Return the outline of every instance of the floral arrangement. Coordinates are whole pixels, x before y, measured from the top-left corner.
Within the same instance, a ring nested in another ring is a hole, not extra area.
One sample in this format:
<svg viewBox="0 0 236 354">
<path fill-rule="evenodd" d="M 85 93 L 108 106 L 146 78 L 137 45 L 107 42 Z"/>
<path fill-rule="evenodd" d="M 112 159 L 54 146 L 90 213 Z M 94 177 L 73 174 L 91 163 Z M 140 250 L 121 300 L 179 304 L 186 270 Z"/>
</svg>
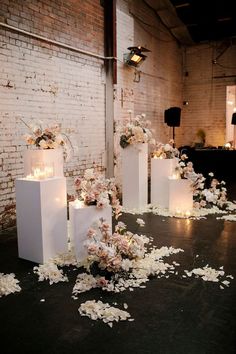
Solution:
<svg viewBox="0 0 236 354">
<path fill-rule="evenodd" d="M 150 129 L 150 121 L 146 120 L 146 115 L 144 114 L 138 115 L 133 118 L 132 117 L 132 111 L 128 111 L 130 118 L 126 120 L 119 126 L 117 130 L 120 135 L 120 145 L 122 148 L 126 148 L 127 146 L 139 143 L 150 143 L 154 145 L 155 141 L 152 137 L 152 133 Z"/>
<path fill-rule="evenodd" d="M 102 172 L 97 171 L 93 168 L 85 170 L 84 178 L 76 177 L 74 182 L 76 191 L 78 196 L 78 199 L 83 201 L 87 205 L 95 205 L 99 208 L 102 208 L 111 205 L 114 211 L 115 217 L 118 218 L 121 213 L 121 206 L 119 200 L 117 196 L 118 192 L 114 179 L 107 179 L 100 173 Z"/>
<path fill-rule="evenodd" d="M 21 119 L 22 122 L 27 126 L 31 133 L 29 134 L 24 135 L 24 138 L 27 144 L 31 145 L 35 145 L 37 147 L 41 149 L 54 149 L 65 145 L 67 140 L 67 137 L 63 136 L 65 134 L 62 134 L 61 129 L 61 125 L 60 125 L 56 123 L 51 125 L 44 128 L 42 127 L 42 123 L 40 122 L 36 124 L 31 126 L 26 123 Z"/>
<path fill-rule="evenodd" d="M 223 181 L 218 181 L 215 177 L 214 179 L 214 175 L 211 171 L 208 175 L 209 177 L 206 181 L 204 187 L 205 188 L 196 188 L 194 194 L 194 206 L 197 208 L 202 207 L 206 207 L 208 208 L 214 206 L 214 205 L 222 209 L 224 209 L 227 205 L 227 190 L 225 186 L 227 184 Z"/>
<path fill-rule="evenodd" d="M 174 147 L 174 140 L 172 139 L 166 144 L 162 144 L 164 143 L 159 142 L 156 144 L 155 149 L 152 154 L 152 157 L 156 158 L 165 159 L 171 159 L 179 156 L 179 151 L 178 149 Z"/>
<path fill-rule="evenodd" d="M 40 121 L 33 125 L 27 124 L 21 117 L 21 120 L 24 124 L 29 130 L 30 134 L 25 134 L 23 137 L 28 145 L 35 146 L 40 149 L 55 149 L 61 147 L 63 148 L 64 156 L 65 160 L 69 160 L 70 157 L 73 150 L 72 144 L 69 138 L 66 134 L 62 132 L 61 125 L 57 123 L 54 123 L 43 128 L 42 122 Z"/>
<path fill-rule="evenodd" d="M 104 220 L 100 220 L 100 223 L 96 226 L 89 229 L 88 234 L 88 239 L 85 243 L 88 253 L 88 258 L 87 260 L 89 269 L 91 270 L 92 266 L 101 270 L 105 270 L 109 272 L 114 273 L 125 271 L 128 272 L 132 265 L 132 260 L 143 259 L 145 252 L 145 244 L 149 242 L 149 240 L 146 236 L 134 234 L 126 229 L 126 225 L 122 222 L 118 222 L 115 228 L 115 232 L 112 234 L 110 233 L 109 226 Z"/>
<path fill-rule="evenodd" d="M 188 159 L 187 155 L 186 154 L 182 154 L 176 167 L 175 168 L 175 175 L 180 178 L 183 179 L 189 179 L 193 182 L 195 183 L 198 180 L 202 182 L 204 182 L 205 179 L 202 174 L 199 174 L 194 171 L 193 164 L 191 161 L 187 161 Z"/>
<path fill-rule="evenodd" d="M 176 168 L 176 174 L 181 178 L 189 179 L 192 183 L 193 194 L 194 202 L 194 207 L 199 208 L 204 207 L 209 208 L 215 205 L 220 208 L 225 208 L 227 201 L 227 190 L 225 187 L 225 182 L 223 181 L 219 182 L 215 177 L 214 179 L 214 175 L 211 171 L 208 175 L 208 178 L 205 178 L 202 174 L 194 172 L 193 163 L 189 161 L 187 162 L 188 157 L 184 153 L 181 157 L 179 162 Z"/>
</svg>

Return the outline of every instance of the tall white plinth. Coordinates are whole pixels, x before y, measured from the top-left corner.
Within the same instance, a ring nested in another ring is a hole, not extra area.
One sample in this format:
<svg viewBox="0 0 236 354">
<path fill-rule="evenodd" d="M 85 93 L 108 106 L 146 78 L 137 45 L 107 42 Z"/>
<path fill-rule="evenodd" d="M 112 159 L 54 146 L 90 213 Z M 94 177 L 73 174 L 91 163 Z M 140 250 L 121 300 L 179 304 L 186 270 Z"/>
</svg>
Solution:
<svg viewBox="0 0 236 354">
<path fill-rule="evenodd" d="M 168 178 L 169 184 L 169 211 L 175 213 L 186 213 L 187 211 L 191 211 L 193 207 L 193 193 L 191 187 L 191 183 L 189 180 L 185 179 L 174 179 Z"/>
<path fill-rule="evenodd" d="M 91 228 L 93 223 L 97 221 L 102 218 L 110 225 L 110 230 L 112 233 L 112 207 L 108 206 L 103 208 L 98 208 L 94 205 L 88 206 L 81 204 L 79 205 L 77 201 L 69 203 L 70 232 L 71 242 L 72 246 L 74 246 L 75 254 L 78 261 L 82 261 L 86 258 L 88 254 L 84 243 L 87 239 L 87 235 L 89 228 Z"/>
<path fill-rule="evenodd" d="M 169 188 L 168 177 L 173 174 L 178 162 L 177 158 L 169 159 L 164 159 L 152 158 L 151 161 L 151 205 L 157 205 L 164 208 L 169 208 Z"/>
<path fill-rule="evenodd" d="M 122 203 L 124 208 L 131 209 L 141 209 L 147 205 L 147 193 L 148 189 L 147 185 L 148 181 L 148 147 L 147 143 L 141 144 L 130 145 L 122 150 Z"/>
<path fill-rule="evenodd" d="M 34 174 L 34 169 L 38 167 L 36 166 L 44 165 L 45 168 L 50 167 L 54 170 L 52 176 L 63 177 L 64 177 L 63 166 L 63 151 L 60 147 L 56 149 L 48 149 L 28 150 L 24 151 L 23 155 L 24 169 L 24 175 L 26 176 L 32 174 Z"/>
<path fill-rule="evenodd" d="M 23 178 L 16 180 L 16 203 L 17 225 L 18 251 L 19 257 L 28 260 L 38 263 L 45 263 L 50 258 L 67 251 L 67 210 L 66 179 L 62 176 L 49 179 L 41 180 L 28 180 Z"/>
</svg>

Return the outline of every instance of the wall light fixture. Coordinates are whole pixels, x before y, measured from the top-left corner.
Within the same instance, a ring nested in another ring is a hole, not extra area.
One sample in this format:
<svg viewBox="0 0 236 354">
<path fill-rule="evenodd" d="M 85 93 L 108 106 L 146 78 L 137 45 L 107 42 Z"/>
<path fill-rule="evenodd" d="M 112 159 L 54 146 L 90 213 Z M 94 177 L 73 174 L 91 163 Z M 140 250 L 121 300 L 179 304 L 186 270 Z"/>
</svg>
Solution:
<svg viewBox="0 0 236 354">
<path fill-rule="evenodd" d="M 150 52 L 150 50 L 140 46 L 136 47 L 130 47 L 126 48 L 131 51 L 130 52 L 123 55 L 124 61 L 125 64 L 136 67 L 140 66 L 142 62 L 146 59 L 147 56 L 142 53 L 145 52 Z"/>
</svg>

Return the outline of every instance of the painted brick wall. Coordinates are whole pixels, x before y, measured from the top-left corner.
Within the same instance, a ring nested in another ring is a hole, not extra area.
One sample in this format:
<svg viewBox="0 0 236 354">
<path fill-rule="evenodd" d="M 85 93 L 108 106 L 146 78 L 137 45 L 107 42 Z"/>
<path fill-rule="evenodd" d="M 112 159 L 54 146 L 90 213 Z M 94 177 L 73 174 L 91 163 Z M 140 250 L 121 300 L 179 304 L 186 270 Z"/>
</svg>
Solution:
<svg viewBox="0 0 236 354">
<path fill-rule="evenodd" d="M 236 85 L 236 44 L 224 42 L 204 44 L 186 49 L 184 60 L 184 76 L 183 99 L 190 103 L 183 108 L 182 114 L 181 133 L 180 140 L 182 144 L 190 145 L 194 141 L 196 132 L 200 128 L 204 129 L 206 133 L 206 145 L 221 146 L 226 142 L 225 138 L 226 128 L 226 85 Z M 218 58 L 215 65 L 213 62 L 214 58 Z"/>
<path fill-rule="evenodd" d="M 172 136 L 172 128 L 169 128 L 164 122 L 164 110 L 172 106 L 178 106 L 182 107 L 182 48 L 178 46 L 176 41 L 163 26 L 158 18 L 151 9 L 146 6 L 144 1 L 140 0 L 133 1 L 121 0 L 117 0 L 117 32 L 118 80 L 115 90 L 115 120 L 118 121 L 129 116 L 126 110 L 131 110 L 136 114 L 145 113 L 147 118 L 151 120 L 154 131 L 155 138 L 166 143 Z M 140 82 L 134 82 L 139 80 L 139 74 L 135 74 L 135 69 L 124 65 L 123 62 L 123 53 L 128 52 L 126 47 L 138 45 L 148 48 L 151 52 L 147 54 L 147 59 L 138 69 L 140 72 Z M 120 156 L 120 149 L 118 145 L 118 139 L 116 139 L 116 153 L 118 166 L 115 173 L 119 176 Z M 176 140 L 179 144 L 179 128 L 176 128 Z"/>
<path fill-rule="evenodd" d="M 72 192 L 72 184 L 73 176 L 95 163 L 104 168 L 105 135 L 104 104 L 104 80 L 103 61 L 95 58 L 80 54 L 40 40 L 33 39 L 25 35 L 4 29 L 0 25 L 0 194 L 0 228 L 11 225 L 11 215 L 14 219 L 14 205 L 15 193 L 14 184 L 15 178 L 23 176 L 22 153 L 27 147 L 21 136 L 27 132 L 19 118 L 23 118 L 27 123 L 40 120 L 44 123 L 56 121 L 62 124 L 62 128 L 68 128 L 72 130 L 71 139 L 75 149 L 73 158 L 65 166 L 65 172 L 68 177 L 68 191 Z M 66 1 L 54 0 L 24 0 L 1 0 L 0 13 L 0 21 L 27 31 L 85 50 L 101 55 L 104 51 L 103 28 L 103 8 L 98 0 L 70 0 Z"/>
</svg>

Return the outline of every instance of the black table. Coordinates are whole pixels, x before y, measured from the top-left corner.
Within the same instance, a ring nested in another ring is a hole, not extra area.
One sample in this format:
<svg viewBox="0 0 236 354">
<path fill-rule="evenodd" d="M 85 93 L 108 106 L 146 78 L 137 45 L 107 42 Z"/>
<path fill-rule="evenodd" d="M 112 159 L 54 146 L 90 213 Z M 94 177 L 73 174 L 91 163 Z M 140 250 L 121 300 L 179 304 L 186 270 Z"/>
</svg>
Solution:
<svg viewBox="0 0 236 354">
<path fill-rule="evenodd" d="M 207 176 L 209 172 L 213 172 L 216 178 L 220 180 L 224 180 L 228 182 L 236 182 L 236 150 L 212 149 L 196 149 L 184 147 L 179 149 L 183 151 L 182 152 L 186 153 L 189 158 L 189 161 L 193 161 L 195 172 L 201 173 L 205 176 Z"/>
</svg>

